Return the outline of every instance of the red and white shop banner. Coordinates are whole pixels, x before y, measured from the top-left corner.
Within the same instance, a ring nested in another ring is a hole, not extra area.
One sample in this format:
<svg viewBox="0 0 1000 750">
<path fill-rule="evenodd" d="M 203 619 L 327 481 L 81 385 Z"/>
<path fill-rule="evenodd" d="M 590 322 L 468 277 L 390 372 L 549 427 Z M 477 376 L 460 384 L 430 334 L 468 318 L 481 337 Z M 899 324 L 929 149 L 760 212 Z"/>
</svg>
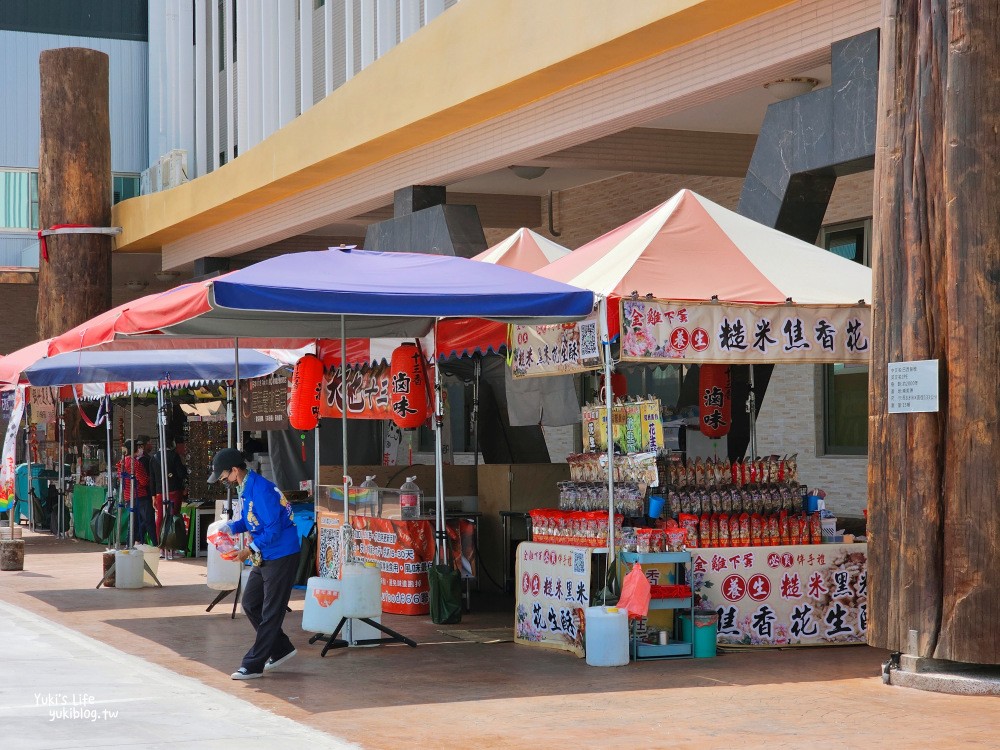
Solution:
<svg viewBox="0 0 1000 750">
<path fill-rule="evenodd" d="M 514 378 L 575 373 L 599 369 L 603 366 L 600 340 L 598 334 L 598 321 L 597 312 L 585 319 L 571 323 L 534 326 L 513 326 L 512 374 Z"/>
<path fill-rule="evenodd" d="M 385 613 L 410 615 L 426 615 L 430 612 L 429 571 L 434 562 L 435 547 L 433 522 L 428 520 L 398 520 L 365 516 L 355 516 L 350 520 L 354 530 L 354 555 L 358 560 L 376 563 L 380 567 L 382 583 L 382 608 Z M 473 546 L 474 530 L 464 520 L 448 519 L 446 527 L 449 558 L 456 569 L 474 574 L 476 562 L 472 554 L 463 565 L 463 537 L 467 538 L 469 546 Z"/>
<path fill-rule="evenodd" d="M 585 625 L 585 611 L 590 601 L 591 559 L 592 552 L 589 548 L 531 542 L 524 542 L 517 546 L 515 637 L 517 643 L 537 645 L 570 651 L 580 658 L 584 657 Z"/>
<path fill-rule="evenodd" d="M 801 306 L 797 305 L 747 306 L 693 302 L 670 302 L 652 299 L 626 299 L 622 301 L 621 320 L 622 337 L 621 358 L 627 361 L 713 363 L 727 364 L 742 363 L 867 363 L 870 357 L 871 307 Z"/>
<path fill-rule="evenodd" d="M 796 645 L 823 645 L 867 642 L 867 544 L 857 543 L 704 549 L 692 550 L 692 571 L 696 605 L 702 609 L 715 609 L 719 615 L 718 644 L 773 647 Z"/>
</svg>

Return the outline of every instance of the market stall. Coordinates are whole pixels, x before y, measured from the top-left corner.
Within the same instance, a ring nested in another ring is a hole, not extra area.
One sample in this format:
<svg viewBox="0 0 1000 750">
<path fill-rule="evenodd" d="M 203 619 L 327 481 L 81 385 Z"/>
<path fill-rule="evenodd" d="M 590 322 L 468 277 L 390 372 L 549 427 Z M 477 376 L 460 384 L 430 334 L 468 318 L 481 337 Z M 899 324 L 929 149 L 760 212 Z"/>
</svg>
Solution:
<svg viewBox="0 0 1000 750">
<path fill-rule="evenodd" d="M 111 343 L 121 336 L 156 333 L 184 337 L 298 336 L 324 338 L 339 332 L 341 339 L 341 361 L 346 361 L 346 343 L 349 338 L 395 337 L 414 338 L 428 334 L 442 318 L 483 318 L 503 323 L 546 323 L 578 319 L 592 312 L 594 296 L 589 292 L 507 268 L 450 257 L 401 253 L 371 253 L 342 248 L 322 252 L 300 253 L 273 259 L 208 281 L 184 285 L 168 293 L 145 298 L 112 315 L 85 324 L 55 339 L 50 351 L 71 351 L 81 346 Z M 444 489 L 441 479 L 441 397 L 432 398 L 436 441 L 436 548 L 442 562 L 445 558 Z M 348 490 L 346 444 L 344 439 L 345 498 Z M 346 378 L 341 377 L 341 403 L 346 403 Z M 436 367 L 433 392 L 440 394 L 440 376 Z M 344 431 L 348 409 L 343 410 Z"/>
<path fill-rule="evenodd" d="M 752 364 L 867 362 L 871 289 L 871 270 L 740 216 L 686 190 L 661 205 L 538 271 L 539 275 L 591 289 L 603 298 L 600 314 L 571 326 L 516 327 L 513 366 L 515 378 L 604 369 L 604 402 L 585 406 L 583 452 L 570 462 L 582 467 L 581 483 L 562 493 L 566 506 L 536 518 L 549 544 L 563 536 L 572 545 L 609 542 L 647 565 L 653 585 L 693 584 L 684 594 L 692 602 L 717 609 L 731 637 L 754 644 L 778 644 L 777 632 L 792 632 L 791 612 L 780 623 L 769 592 L 781 593 L 782 577 L 754 570 L 742 591 L 736 578 L 716 582 L 710 564 L 726 560 L 731 575 L 742 576 L 731 567 L 740 561 L 766 564 L 774 559 L 761 553 L 772 546 L 782 550 L 778 558 L 782 568 L 792 554 L 799 581 L 821 579 L 827 587 L 840 570 L 828 571 L 829 562 L 849 555 L 853 566 L 865 557 L 862 547 L 846 547 L 844 552 L 789 551 L 792 545 L 839 542 L 835 529 L 822 529 L 822 507 L 806 505 L 793 461 L 757 459 L 751 420 L 750 459 L 732 462 L 717 441 L 729 431 L 733 410 L 729 365 L 746 364 Z M 654 406 L 643 415 L 645 393 L 637 399 L 616 393 L 612 372 L 615 362 L 642 365 L 699 365 L 697 424 L 710 441 L 711 464 L 667 450 L 660 410 Z M 864 566 L 850 576 L 854 609 L 843 616 L 853 623 L 848 637 L 827 605 L 822 613 L 837 625 L 826 641 L 864 640 Z M 518 621 L 537 604 L 533 581 L 519 577 Z M 679 554 L 685 547 L 693 556 L 682 571 L 659 565 L 661 555 Z M 658 628 L 640 626 L 640 639 L 659 637 Z M 544 629 L 552 614 L 531 620 L 534 630 Z M 671 530 L 682 531 L 671 545 L 666 536 Z M 617 340 L 618 358 L 612 360 L 612 342 Z M 636 488 L 644 511 L 636 513 Z M 658 644 L 644 643 L 655 656 Z M 795 587 L 783 590 L 788 601 Z M 677 655 L 667 646 L 661 655 Z"/>
</svg>

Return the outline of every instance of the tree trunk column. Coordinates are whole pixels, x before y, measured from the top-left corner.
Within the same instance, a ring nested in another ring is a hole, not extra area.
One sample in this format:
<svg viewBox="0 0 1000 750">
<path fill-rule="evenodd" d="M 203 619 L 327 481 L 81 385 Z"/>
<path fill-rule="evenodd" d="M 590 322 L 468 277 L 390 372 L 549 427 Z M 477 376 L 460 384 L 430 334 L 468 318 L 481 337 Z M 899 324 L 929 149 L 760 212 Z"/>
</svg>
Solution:
<svg viewBox="0 0 1000 750">
<path fill-rule="evenodd" d="M 875 246 L 869 453 L 869 643 L 908 654 L 908 632 L 918 631 L 916 656 L 976 663 L 1000 663 L 1000 577 L 1000 533 L 1000 445 L 998 417 L 1000 368 L 1000 211 L 1000 146 L 994 121 L 1000 104 L 1000 12 L 996 3 L 955 0 L 946 5 L 912 0 L 885 0 L 880 67 L 878 141 L 875 172 Z M 888 362 L 938 359 L 941 377 L 938 413 L 888 414 Z"/>
<path fill-rule="evenodd" d="M 57 224 L 79 224 L 101 227 L 110 226 L 112 185 L 109 113 L 109 62 L 107 54 L 94 50 L 81 48 L 61 48 L 40 53 L 40 112 L 39 223 L 42 230 Z M 47 239 L 49 261 L 39 259 L 38 337 L 45 338 L 57 335 L 110 308 L 112 237 L 89 234 L 50 235 Z"/>
</svg>

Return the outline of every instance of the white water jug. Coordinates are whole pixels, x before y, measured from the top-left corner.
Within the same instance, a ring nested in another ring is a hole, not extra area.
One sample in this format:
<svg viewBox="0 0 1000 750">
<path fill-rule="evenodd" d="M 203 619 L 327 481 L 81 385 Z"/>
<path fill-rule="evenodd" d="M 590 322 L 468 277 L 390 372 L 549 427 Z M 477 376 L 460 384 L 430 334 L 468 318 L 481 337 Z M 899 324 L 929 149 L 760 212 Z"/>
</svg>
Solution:
<svg viewBox="0 0 1000 750">
<path fill-rule="evenodd" d="M 623 666 L 629 664 L 628 621 L 628 615 L 626 610 L 613 607 L 588 607 L 586 611 L 586 663 L 591 666 Z"/>
</svg>

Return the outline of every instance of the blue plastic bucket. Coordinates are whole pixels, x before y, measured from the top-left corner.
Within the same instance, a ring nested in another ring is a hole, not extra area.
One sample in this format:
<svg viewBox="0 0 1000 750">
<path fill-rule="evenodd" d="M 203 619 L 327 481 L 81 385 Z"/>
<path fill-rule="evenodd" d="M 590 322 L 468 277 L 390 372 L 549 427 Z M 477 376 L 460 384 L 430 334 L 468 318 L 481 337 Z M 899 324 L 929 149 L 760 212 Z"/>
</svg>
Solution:
<svg viewBox="0 0 1000 750">
<path fill-rule="evenodd" d="M 664 498 L 661 496 L 652 495 L 649 500 L 649 517 L 654 519 L 659 518 L 662 513 L 664 505 Z"/>
</svg>

